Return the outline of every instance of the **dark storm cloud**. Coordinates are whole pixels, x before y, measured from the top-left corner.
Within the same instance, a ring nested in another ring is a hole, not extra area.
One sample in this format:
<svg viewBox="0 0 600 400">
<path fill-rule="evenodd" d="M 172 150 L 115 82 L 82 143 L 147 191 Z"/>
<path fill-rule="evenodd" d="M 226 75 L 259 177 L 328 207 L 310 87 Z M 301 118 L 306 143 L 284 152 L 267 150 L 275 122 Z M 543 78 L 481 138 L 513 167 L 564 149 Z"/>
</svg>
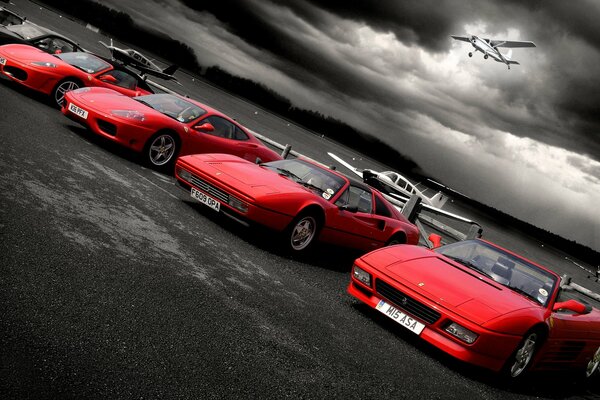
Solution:
<svg viewBox="0 0 600 400">
<path fill-rule="evenodd" d="M 524 119 L 515 124 L 515 116 L 505 108 L 477 97 L 466 99 L 465 105 L 476 107 L 480 116 L 490 128 L 507 131 L 520 136 L 536 138 L 549 144 L 585 153 L 600 161 L 600 141 L 597 137 L 600 130 L 600 77 L 590 73 L 582 73 L 582 69 L 597 68 L 600 45 L 600 26 L 597 22 L 600 6 L 592 1 L 578 3 L 577 7 L 564 1 L 500 2 L 470 1 L 347 1 L 343 0 L 321 1 L 274 0 L 257 3 L 246 0 L 223 0 L 216 2 L 198 2 L 191 0 L 181 0 L 189 7 L 212 14 L 228 27 L 229 31 L 253 46 L 276 56 L 271 58 L 272 66 L 294 79 L 323 92 L 339 91 L 350 97 L 369 103 L 376 102 L 385 107 L 404 110 L 417 106 L 423 111 L 440 105 L 410 103 L 400 94 L 381 81 L 367 77 L 354 67 L 361 62 L 359 54 L 350 66 L 348 59 L 342 59 L 326 52 L 316 44 L 301 40 L 283 26 L 261 11 L 261 7 L 277 6 L 289 9 L 299 19 L 341 42 L 352 39 L 343 36 L 343 27 L 332 26 L 337 20 L 331 15 L 363 24 L 376 31 L 393 33 L 398 40 L 408 46 L 419 46 L 431 52 L 440 54 L 449 51 L 452 41 L 448 36 L 452 34 L 463 34 L 464 25 L 480 21 L 490 25 L 487 29 L 493 34 L 495 28 L 502 32 L 509 26 L 517 26 L 521 31 L 522 39 L 534 40 L 548 61 L 549 69 L 542 74 L 543 81 L 529 87 L 516 87 L 511 80 L 491 79 L 483 83 L 488 87 L 497 89 L 502 103 L 526 107 L 536 121 Z M 413 74 L 429 79 L 435 84 L 434 77 L 424 76 L 417 59 L 407 66 Z M 577 51 L 577 56 L 570 54 L 570 46 L 589 46 L 589 53 Z M 450 128 L 460 128 L 449 116 L 443 123 Z M 564 125 L 547 125 L 547 119 L 560 119 Z M 537 99 L 548 106 L 539 109 Z M 550 109 L 555 115 L 545 115 Z"/>
</svg>

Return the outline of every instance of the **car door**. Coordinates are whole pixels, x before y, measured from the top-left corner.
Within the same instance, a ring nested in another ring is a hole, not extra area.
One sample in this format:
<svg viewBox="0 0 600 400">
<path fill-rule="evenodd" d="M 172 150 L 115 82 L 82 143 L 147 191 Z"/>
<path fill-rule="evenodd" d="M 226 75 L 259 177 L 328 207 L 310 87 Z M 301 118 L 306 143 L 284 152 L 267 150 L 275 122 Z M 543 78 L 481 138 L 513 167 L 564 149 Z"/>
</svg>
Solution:
<svg viewBox="0 0 600 400">
<path fill-rule="evenodd" d="M 327 231 L 327 237 L 321 239 L 330 241 L 340 245 L 362 249 L 367 251 L 380 247 L 385 244 L 389 235 L 388 217 L 375 214 L 375 200 L 374 193 L 366 187 L 350 184 L 335 202 L 336 207 L 330 209 L 326 217 Z"/>
<path fill-rule="evenodd" d="M 239 127 L 227 119 L 217 115 L 210 115 L 200 120 L 195 122 L 193 126 L 207 126 L 206 123 L 210 124 L 211 129 L 193 129 L 190 138 L 190 153 L 223 153 L 232 154 L 251 161 L 255 159 L 257 154 L 256 150 L 260 145 L 251 141 L 249 136 Z"/>
</svg>

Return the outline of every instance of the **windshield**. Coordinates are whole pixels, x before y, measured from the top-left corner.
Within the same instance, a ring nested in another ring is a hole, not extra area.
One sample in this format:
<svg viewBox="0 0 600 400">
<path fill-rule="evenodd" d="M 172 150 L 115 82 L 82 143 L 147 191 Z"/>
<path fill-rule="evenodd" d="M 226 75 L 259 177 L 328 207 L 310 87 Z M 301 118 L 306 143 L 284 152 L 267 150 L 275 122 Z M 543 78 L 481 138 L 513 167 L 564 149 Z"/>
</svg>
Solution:
<svg viewBox="0 0 600 400">
<path fill-rule="evenodd" d="M 333 173 L 326 169 L 305 161 L 297 159 L 284 159 L 263 164 L 264 166 L 285 176 L 308 188 L 327 200 L 335 196 L 339 190 L 343 187 L 346 182 L 343 178 Z"/>
<path fill-rule="evenodd" d="M 97 57 L 87 53 L 79 52 L 68 52 L 54 55 L 69 64 L 86 72 L 92 74 L 105 70 L 111 67 L 111 65 L 105 61 Z"/>
<path fill-rule="evenodd" d="M 470 268 L 478 271 L 508 288 L 545 306 L 548 302 L 558 280 L 555 275 L 523 259 L 508 253 L 499 248 L 478 240 L 471 240 L 453 243 L 433 250 Z"/>
<path fill-rule="evenodd" d="M 152 108 L 171 118 L 183 123 L 188 123 L 197 119 L 208 112 L 193 103 L 179 97 L 169 94 L 154 94 L 149 95 L 136 97 L 135 100 Z"/>
<path fill-rule="evenodd" d="M 46 33 L 38 27 L 34 25 L 27 23 L 22 23 L 24 24 L 12 25 L 8 26 L 5 28 L 15 33 L 26 40 L 40 36 Z"/>
</svg>

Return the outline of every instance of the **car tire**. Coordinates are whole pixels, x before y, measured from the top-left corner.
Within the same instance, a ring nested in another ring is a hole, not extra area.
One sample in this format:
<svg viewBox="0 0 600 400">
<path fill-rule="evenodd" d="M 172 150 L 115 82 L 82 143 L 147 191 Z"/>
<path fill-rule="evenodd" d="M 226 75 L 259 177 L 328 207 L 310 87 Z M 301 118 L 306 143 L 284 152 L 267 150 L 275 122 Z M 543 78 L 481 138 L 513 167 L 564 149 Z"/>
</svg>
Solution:
<svg viewBox="0 0 600 400">
<path fill-rule="evenodd" d="M 541 346 L 543 339 L 543 333 L 538 329 L 533 329 L 524 335 L 523 339 L 509 358 L 504 368 L 504 375 L 512 381 L 520 381 L 529 369 L 536 352 Z"/>
<path fill-rule="evenodd" d="M 179 148 L 179 141 L 177 136 L 174 132 L 163 131 L 156 134 L 149 139 L 144 147 L 143 154 L 144 162 L 150 167 L 157 170 L 167 170 L 171 169 L 175 162 Z"/>
<path fill-rule="evenodd" d="M 54 88 L 51 94 L 51 100 L 53 105 L 59 107 L 57 108 L 62 108 L 64 100 L 65 93 L 69 91 L 77 89 L 83 86 L 80 82 L 76 80 L 71 78 L 67 78 L 59 82 Z"/>
<path fill-rule="evenodd" d="M 404 235 L 400 234 L 396 234 L 390 238 L 386 244 L 386 246 L 390 246 L 400 244 L 406 244 L 406 238 Z"/>
<path fill-rule="evenodd" d="M 589 378 L 595 374 L 598 369 L 600 365 L 600 347 L 598 347 L 598 348 L 594 354 L 593 358 L 588 362 L 585 372 L 585 378 Z"/>
<path fill-rule="evenodd" d="M 311 248 L 317 237 L 320 230 L 320 220 L 314 213 L 307 212 L 299 214 L 289 225 L 284 236 L 285 244 L 286 249 L 292 253 L 296 254 L 305 252 Z"/>
</svg>

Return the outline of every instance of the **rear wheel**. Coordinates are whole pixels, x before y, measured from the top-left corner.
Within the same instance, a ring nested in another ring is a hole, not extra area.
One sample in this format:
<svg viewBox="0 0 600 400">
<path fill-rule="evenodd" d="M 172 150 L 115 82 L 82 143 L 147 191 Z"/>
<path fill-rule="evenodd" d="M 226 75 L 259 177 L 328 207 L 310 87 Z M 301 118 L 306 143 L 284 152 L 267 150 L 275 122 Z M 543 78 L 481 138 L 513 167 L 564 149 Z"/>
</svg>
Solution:
<svg viewBox="0 0 600 400">
<path fill-rule="evenodd" d="M 285 238 L 286 242 L 286 247 L 294 253 L 299 253 L 307 250 L 314 243 L 320 228 L 319 220 L 313 213 L 304 213 L 295 218 L 289 226 L 286 232 Z"/>
<path fill-rule="evenodd" d="M 52 98 L 54 102 L 59 108 L 63 106 L 65 96 L 66 92 L 80 88 L 82 86 L 80 82 L 72 79 L 65 79 L 57 84 L 52 93 Z"/>
<path fill-rule="evenodd" d="M 542 340 L 542 334 L 537 330 L 533 330 L 526 334 L 524 338 L 508 361 L 505 367 L 505 372 L 508 378 L 515 380 L 520 379 L 529 368 L 536 351 L 540 347 Z"/>
<path fill-rule="evenodd" d="M 391 238 L 390 238 L 388 242 L 387 241 L 386 246 L 390 246 L 400 244 L 405 244 L 406 242 L 406 237 L 400 234 L 396 234 Z"/>
<path fill-rule="evenodd" d="M 592 359 L 588 362 L 585 373 L 587 378 L 591 377 L 597 371 L 600 364 L 600 346 L 596 351 Z"/>
<path fill-rule="evenodd" d="M 155 169 L 168 169 L 173 165 L 178 151 L 179 151 L 177 138 L 175 134 L 170 132 L 160 132 L 155 135 L 147 142 L 143 152 L 143 156 L 146 163 L 151 167 Z"/>
</svg>

